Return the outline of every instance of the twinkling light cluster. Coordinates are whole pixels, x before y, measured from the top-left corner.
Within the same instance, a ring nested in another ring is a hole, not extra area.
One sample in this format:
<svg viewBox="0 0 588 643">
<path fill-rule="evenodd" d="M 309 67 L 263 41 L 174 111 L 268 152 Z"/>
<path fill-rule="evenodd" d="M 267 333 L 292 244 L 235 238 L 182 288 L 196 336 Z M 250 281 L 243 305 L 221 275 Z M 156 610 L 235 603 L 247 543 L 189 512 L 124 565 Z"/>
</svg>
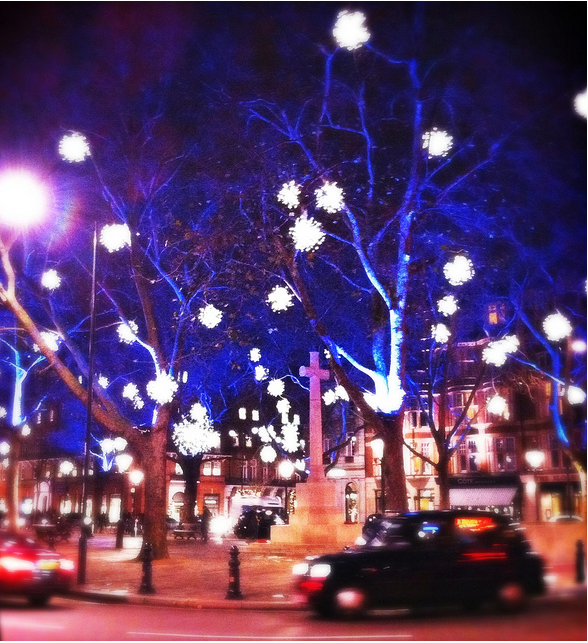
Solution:
<svg viewBox="0 0 588 643">
<path fill-rule="evenodd" d="M 259 348 L 252 348 L 249 353 L 249 358 L 251 362 L 256 363 L 260 361 L 261 359 L 261 352 Z"/>
<path fill-rule="evenodd" d="M 568 337 L 572 331 L 572 326 L 566 317 L 558 312 L 548 316 L 543 323 L 543 328 L 548 340 L 556 342 Z"/>
<path fill-rule="evenodd" d="M 495 395 L 488 400 L 486 407 L 488 413 L 508 419 L 509 415 L 507 402 L 501 395 Z"/>
<path fill-rule="evenodd" d="M 128 322 L 122 322 L 118 325 L 117 330 L 119 340 L 125 343 L 132 344 L 137 340 L 136 335 L 138 331 L 138 327 L 136 323 L 132 320 Z"/>
<path fill-rule="evenodd" d="M 100 375 L 98 378 L 98 384 L 102 387 L 100 388 L 106 389 L 109 385 L 109 380 L 106 376 Z"/>
<path fill-rule="evenodd" d="M 63 159 L 69 162 L 83 162 L 90 154 L 90 148 L 85 136 L 79 133 L 74 132 L 63 137 L 59 144 L 59 153 Z"/>
<path fill-rule="evenodd" d="M 489 343 L 482 353 L 482 358 L 485 363 L 497 366 L 502 366 L 506 361 L 507 355 L 516 352 L 519 346 L 519 340 L 514 336 L 507 336 L 499 340 Z"/>
<path fill-rule="evenodd" d="M 431 131 L 424 133 L 422 137 L 423 141 L 422 147 L 428 151 L 429 158 L 436 157 L 445 157 L 451 148 L 453 143 L 453 137 L 444 131 L 434 128 Z"/>
<path fill-rule="evenodd" d="M 469 281 L 473 276 L 475 272 L 472 261 L 467 257 L 463 255 L 456 255 L 452 261 L 446 263 L 444 267 L 444 275 L 451 285 L 457 286 Z"/>
<path fill-rule="evenodd" d="M 458 306 L 456 298 L 452 295 L 447 295 L 440 299 L 437 303 L 438 311 L 442 314 L 446 316 L 450 316 L 454 314 L 457 310 Z"/>
<path fill-rule="evenodd" d="M 55 269 L 49 269 L 44 272 L 41 277 L 41 283 L 43 287 L 49 290 L 54 290 L 58 288 L 61 284 L 61 278 Z"/>
<path fill-rule="evenodd" d="M 287 423 L 282 426 L 282 435 L 280 440 L 280 444 L 284 451 L 291 453 L 298 451 L 300 447 L 298 429 L 296 425 L 292 423 Z"/>
<path fill-rule="evenodd" d="M 290 231 L 291 236 L 294 242 L 296 249 L 302 252 L 309 252 L 319 247 L 324 240 L 325 235 L 321 228 L 320 224 L 312 218 L 310 218 L 306 215 L 301 215 L 295 222 Z"/>
<path fill-rule="evenodd" d="M 111 253 L 131 245 L 131 237 L 129 227 L 125 224 L 111 224 L 103 227 L 100 234 L 100 242 Z"/>
<path fill-rule="evenodd" d="M 42 331 L 40 333 L 48 347 L 53 351 L 57 351 L 62 340 L 61 336 L 51 331 Z"/>
<path fill-rule="evenodd" d="M 341 188 L 335 183 L 331 183 L 327 182 L 315 191 L 316 203 L 317 207 L 324 210 L 329 213 L 333 214 L 340 211 L 344 206 L 344 194 Z"/>
<path fill-rule="evenodd" d="M 333 31 L 333 35 L 339 47 L 346 49 L 351 51 L 360 47 L 369 40 L 370 35 L 365 25 L 365 17 L 363 13 L 344 10 L 339 13 Z"/>
<path fill-rule="evenodd" d="M 195 403 L 191 408 L 187 417 L 183 417 L 181 422 L 174 425 L 172 433 L 172 439 L 178 448 L 179 452 L 185 455 L 194 455 L 207 452 L 220 447 L 220 433 L 214 430 L 207 409 L 200 403 Z"/>
<path fill-rule="evenodd" d="M 156 377 L 156 379 L 147 383 L 147 393 L 149 397 L 159 404 L 165 404 L 171 402 L 178 388 L 178 384 L 168 373 L 160 372 Z"/>
<path fill-rule="evenodd" d="M 284 184 L 277 196 L 278 201 L 282 203 L 288 208 L 293 209 L 299 205 L 300 194 L 301 188 L 293 180 Z"/>
<path fill-rule="evenodd" d="M 291 408 L 291 404 L 289 400 L 285 398 L 282 398 L 277 402 L 276 407 L 277 409 L 280 414 L 287 414 Z"/>
<path fill-rule="evenodd" d="M 203 308 L 199 312 L 198 317 L 200 322 L 206 327 L 211 329 L 216 327 L 221 322 L 222 318 L 222 312 L 212 304 L 208 304 Z"/>
<path fill-rule="evenodd" d="M 586 394 L 581 388 L 574 386 L 569 386 L 567 394 L 569 404 L 583 404 L 586 399 Z"/>
<path fill-rule="evenodd" d="M 432 326 L 431 335 L 438 344 L 444 344 L 448 342 L 451 335 L 449 328 L 443 323 L 439 323 Z"/>
<path fill-rule="evenodd" d="M 273 379 L 268 383 L 267 390 L 268 394 L 275 397 L 279 397 L 283 394 L 285 389 L 285 385 L 283 381 L 279 379 Z"/>
<path fill-rule="evenodd" d="M 335 403 L 338 400 L 348 401 L 349 399 L 348 393 L 344 387 L 338 384 L 335 388 L 325 391 L 323 395 L 323 402 L 328 406 Z"/>
<path fill-rule="evenodd" d="M 291 291 L 287 288 L 283 286 L 275 286 L 268 295 L 266 300 L 274 312 L 279 312 L 284 311 L 293 306 L 293 296 Z"/>
<path fill-rule="evenodd" d="M 127 383 L 123 389 L 122 396 L 130 400 L 133 404 L 134 408 L 139 410 L 143 408 L 144 402 L 139 393 L 138 387 L 133 383 Z"/>
<path fill-rule="evenodd" d="M 585 91 L 580 93 L 574 98 L 574 108 L 577 114 L 587 119 L 588 111 L 588 101 L 587 90 L 583 90 Z"/>
<path fill-rule="evenodd" d="M 262 381 L 266 379 L 267 379 L 269 373 L 267 368 L 265 366 L 261 365 L 257 365 L 254 370 L 255 379 L 258 381 Z"/>
</svg>

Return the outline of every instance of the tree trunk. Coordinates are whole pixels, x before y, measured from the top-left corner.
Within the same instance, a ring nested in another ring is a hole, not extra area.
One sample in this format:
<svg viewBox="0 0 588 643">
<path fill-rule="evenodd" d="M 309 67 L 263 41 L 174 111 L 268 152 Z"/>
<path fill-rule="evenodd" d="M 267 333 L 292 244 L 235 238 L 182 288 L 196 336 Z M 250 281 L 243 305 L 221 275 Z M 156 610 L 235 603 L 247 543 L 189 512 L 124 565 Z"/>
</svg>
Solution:
<svg viewBox="0 0 588 643">
<path fill-rule="evenodd" d="M 404 463 L 403 452 L 403 418 L 402 413 L 394 416 L 379 416 L 384 430 L 383 439 L 384 437 L 383 474 L 382 478 L 384 501 L 384 509 L 388 511 L 403 512 L 408 511 L 408 504 Z"/>
<path fill-rule="evenodd" d="M 199 479 L 200 467 L 202 459 L 202 454 L 195 456 L 180 456 L 179 461 L 182 468 L 185 483 L 184 496 L 184 505 L 181 512 L 181 518 L 182 522 L 190 523 L 194 522 L 197 497 L 197 483 Z"/>
<path fill-rule="evenodd" d="M 449 486 L 449 459 L 446 457 L 441 457 L 436 467 L 438 482 L 440 496 L 439 499 L 439 509 L 450 509 Z"/>
<path fill-rule="evenodd" d="M 7 503 L 6 501 L 7 513 L 7 517 L 9 528 L 15 531 L 19 529 L 19 514 L 18 489 L 19 485 L 18 472 L 18 468 L 20 453 L 20 440 L 18 435 L 12 433 L 10 443 L 10 449 L 8 461 L 6 485 Z"/>
</svg>

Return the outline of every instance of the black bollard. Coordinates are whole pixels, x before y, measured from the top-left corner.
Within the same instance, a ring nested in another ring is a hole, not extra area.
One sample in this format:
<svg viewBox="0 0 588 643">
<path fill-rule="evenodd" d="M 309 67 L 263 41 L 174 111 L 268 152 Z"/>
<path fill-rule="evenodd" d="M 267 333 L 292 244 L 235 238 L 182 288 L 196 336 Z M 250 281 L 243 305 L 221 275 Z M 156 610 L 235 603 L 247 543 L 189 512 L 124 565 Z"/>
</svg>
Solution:
<svg viewBox="0 0 588 643">
<path fill-rule="evenodd" d="M 154 594 L 155 590 L 152 583 L 152 572 L 153 548 L 150 543 L 144 543 L 141 554 L 142 562 L 142 580 L 139 588 L 138 593 L 143 594 Z"/>
<path fill-rule="evenodd" d="M 585 571 L 585 562 L 583 542 L 579 539 L 576 544 L 576 553 L 575 560 L 576 574 L 575 579 L 577 583 L 582 583 L 586 580 Z"/>
<path fill-rule="evenodd" d="M 240 590 L 240 574 L 239 569 L 240 565 L 239 556 L 239 551 L 237 546 L 233 545 L 230 550 L 229 567 L 229 585 L 226 597 L 228 599 L 242 599 L 243 596 Z"/>
</svg>

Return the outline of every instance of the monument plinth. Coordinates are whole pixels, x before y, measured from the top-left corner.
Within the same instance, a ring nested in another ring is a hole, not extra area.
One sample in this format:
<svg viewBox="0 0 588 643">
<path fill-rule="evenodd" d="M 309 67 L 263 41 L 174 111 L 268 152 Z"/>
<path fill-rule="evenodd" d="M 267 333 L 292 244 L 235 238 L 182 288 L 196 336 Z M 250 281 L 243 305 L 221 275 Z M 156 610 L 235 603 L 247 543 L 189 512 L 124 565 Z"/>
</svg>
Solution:
<svg viewBox="0 0 588 643">
<path fill-rule="evenodd" d="M 309 474 L 306 482 L 296 485 L 296 512 L 290 515 L 289 525 L 277 525 L 271 527 L 271 542 L 277 544 L 294 544 L 331 547 L 341 547 L 353 543 L 362 530 L 358 524 L 345 524 L 345 493 L 343 481 L 326 477 L 323 462 L 322 413 L 320 381 L 329 379 L 330 371 L 320 368 L 318 352 L 310 352 L 310 366 L 301 366 L 299 373 L 301 377 L 308 377 L 310 381 L 309 404 Z"/>
</svg>

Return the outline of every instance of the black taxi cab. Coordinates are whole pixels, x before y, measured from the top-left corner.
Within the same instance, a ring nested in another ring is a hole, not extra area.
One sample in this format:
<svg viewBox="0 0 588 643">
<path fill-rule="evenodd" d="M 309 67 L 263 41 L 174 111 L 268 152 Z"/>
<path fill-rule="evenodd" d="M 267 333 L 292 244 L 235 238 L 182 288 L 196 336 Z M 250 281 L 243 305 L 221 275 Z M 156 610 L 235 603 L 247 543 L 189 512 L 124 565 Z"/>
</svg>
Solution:
<svg viewBox="0 0 588 643">
<path fill-rule="evenodd" d="M 362 613 L 372 608 L 419 606 L 428 606 L 447 603 L 473 607 L 493 599 L 507 609 L 521 608 L 527 597 L 542 594 L 545 590 L 543 561 L 522 535 L 522 530 L 507 517 L 490 512 L 455 510 L 438 510 L 377 517 L 370 520 L 357 544 L 341 552 L 309 558 L 294 567 L 294 600 L 309 607 L 322 616 L 341 616 Z"/>
</svg>

